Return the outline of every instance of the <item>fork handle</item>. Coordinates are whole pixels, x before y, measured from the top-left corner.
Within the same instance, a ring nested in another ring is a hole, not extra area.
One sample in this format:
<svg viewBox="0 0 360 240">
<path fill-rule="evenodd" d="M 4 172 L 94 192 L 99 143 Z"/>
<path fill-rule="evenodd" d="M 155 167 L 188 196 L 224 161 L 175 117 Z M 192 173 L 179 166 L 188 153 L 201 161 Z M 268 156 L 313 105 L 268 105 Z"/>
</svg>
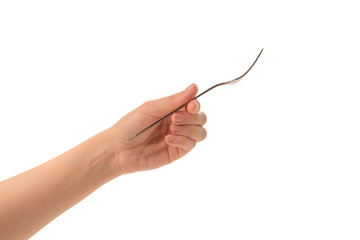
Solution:
<svg viewBox="0 0 360 240">
<path fill-rule="evenodd" d="M 131 141 L 140 135 L 144 133 L 153 127 L 157 124 L 177 111 L 184 107 L 190 102 L 196 99 L 213 89 L 224 84 L 225 83 L 220 83 L 213 86 L 199 94 L 192 99 L 178 107 L 174 110 L 164 116 L 158 120 L 148 126 L 139 132 L 134 135 L 130 138 L 129 137 L 129 141 Z"/>
</svg>

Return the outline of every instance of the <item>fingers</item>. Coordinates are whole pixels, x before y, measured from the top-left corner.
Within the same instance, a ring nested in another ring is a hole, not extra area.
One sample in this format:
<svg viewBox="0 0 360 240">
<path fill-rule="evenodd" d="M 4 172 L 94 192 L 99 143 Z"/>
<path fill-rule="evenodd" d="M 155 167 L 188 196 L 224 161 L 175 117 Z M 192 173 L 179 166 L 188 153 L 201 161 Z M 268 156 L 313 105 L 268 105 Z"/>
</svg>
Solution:
<svg viewBox="0 0 360 240">
<path fill-rule="evenodd" d="M 205 139 L 207 134 L 206 130 L 202 127 L 206 122 L 207 120 L 205 113 L 202 112 L 194 114 L 191 114 L 185 111 L 181 111 L 183 112 L 178 112 L 172 115 L 171 119 L 172 121 L 170 128 L 172 135 L 179 136 L 184 136 L 195 141 L 195 142 L 199 142 Z"/>
<path fill-rule="evenodd" d="M 189 101 L 195 97 L 198 90 L 198 88 L 196 84 L 191 84 L 190 86 L 185 89 L 185 90 L 169 96 L 154 100 L 149 101 L 143 104 L 143 108 L 147 111 L 151 113 L 151 115 L 158 116 L 162 116 L 170 112 L 185 103 Z"/>
<path fill-rule="evenodd" d="M 181 136 L 185 136 L 197 142 L 199 142 L 205 139 L 207 134 L 205 129 L 203 127 L 195 125 L 181 125 L 171 124 L 170 126 L 170 130 L 174 135 Z"/>
<path fill-rule="evenodd" d="M 206 123 L 207 119 L 206 114 L 200 111 L 200 105 L 199 101 L 195 99 L 189 102 L 186 107 L 175 113 L 171 117 L 170 134 L 166 136 L 165 140 L 167 144 L 172 146 L 176 146 L 186 151 L 190 151 L 194 146 L 195 148 L 196 143 L 201 141 L 205 139 L 207 134 L 206 130 L 202 126 Z"/>
<path fill-rule="evenodd" d="M 171 118 L 172 122 L 173 123 L 179 125 L 195 125 L 202 126 L 206 123 L 207 119 L 206 115 L 202 112 L 195 114 L 191 114 L 185 111 L 181 111 L 183 112 L 177 112 L 173 114 Z"/>
<path fill-rule="evenodd" d="M 175 146 L 181 148 L 187 152 L 194 148 L 196 144 L 196 141 L 185 136 L 179 136 L 171 134 L 169 136 L 168 134 L 165 138 L 166 143 L 172 146 Z"/>
</svg>

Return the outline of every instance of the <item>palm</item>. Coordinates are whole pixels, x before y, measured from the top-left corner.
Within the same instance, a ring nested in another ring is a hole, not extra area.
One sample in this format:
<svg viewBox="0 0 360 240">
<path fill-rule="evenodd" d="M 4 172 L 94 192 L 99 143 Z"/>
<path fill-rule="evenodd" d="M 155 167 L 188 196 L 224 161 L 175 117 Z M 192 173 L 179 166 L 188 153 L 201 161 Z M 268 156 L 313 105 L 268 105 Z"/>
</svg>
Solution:
<svg viewBox="0 0 360 240">
<path fill-rule="evenodd" d="M 114 127 L 120 143 L 122 151 L 121 155 L 125 157 L 130 164 L 125 164 L 124 172 L 131 172 L 144 170 L 148 170 L 160 167 L 164 165 L 172 162 L 183 156 L 187 153 L 184 149 L 166 144 L 164 139 L 166 135 L 171 134 L 169 129 L 171 122 L 170 117 L 165 119 L 144 134 L 131 141 L 127 140 L 134 134 L 134 130 L 138 130 L 140 126 L 144 127 L 159 119 L 162 116 L 152 116 L 138 108 L 131 112 L 118 122 Z"/>
</svg>

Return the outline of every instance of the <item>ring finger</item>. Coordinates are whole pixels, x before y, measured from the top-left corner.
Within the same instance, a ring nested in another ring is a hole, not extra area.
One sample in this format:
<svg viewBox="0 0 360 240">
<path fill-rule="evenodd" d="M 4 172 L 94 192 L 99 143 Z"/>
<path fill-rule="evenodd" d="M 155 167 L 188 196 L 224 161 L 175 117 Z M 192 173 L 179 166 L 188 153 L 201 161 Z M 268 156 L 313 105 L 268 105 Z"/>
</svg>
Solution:
<svg viewBox="0 0 360 240">
<path fill-rule="evenodd" d="M 178 135 L 185 136 L 196 141 L 197 142 L 199 142 L 205 139 L 207 134 L 206 130 L 203 127 L 195 125 L 181 125 L 171 124 L 170 126 L 170 130 L 174 135 Z"/>
</svg>

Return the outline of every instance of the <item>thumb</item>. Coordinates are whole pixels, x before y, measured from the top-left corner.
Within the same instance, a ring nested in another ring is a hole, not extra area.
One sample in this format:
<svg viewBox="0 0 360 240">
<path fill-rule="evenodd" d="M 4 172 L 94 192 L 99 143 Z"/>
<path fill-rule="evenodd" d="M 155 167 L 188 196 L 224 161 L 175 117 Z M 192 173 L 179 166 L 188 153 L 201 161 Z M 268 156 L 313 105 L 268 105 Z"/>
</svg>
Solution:
<svg viewBox="0 0 360 240">
<path fill-rule="evenodd" d="M 185 89 L 185 90 L 169 96 L 154 100 L 150 101 L 148 105 L 148 109 L 147 110 L 151 112 L 151 114 L 155 115 L 162 116 L 172 111 L 178 107 L 189 101 L 195 97 L 197 93 L 198 89 L 197 85 L 193 83 Z"/>
</svg>

